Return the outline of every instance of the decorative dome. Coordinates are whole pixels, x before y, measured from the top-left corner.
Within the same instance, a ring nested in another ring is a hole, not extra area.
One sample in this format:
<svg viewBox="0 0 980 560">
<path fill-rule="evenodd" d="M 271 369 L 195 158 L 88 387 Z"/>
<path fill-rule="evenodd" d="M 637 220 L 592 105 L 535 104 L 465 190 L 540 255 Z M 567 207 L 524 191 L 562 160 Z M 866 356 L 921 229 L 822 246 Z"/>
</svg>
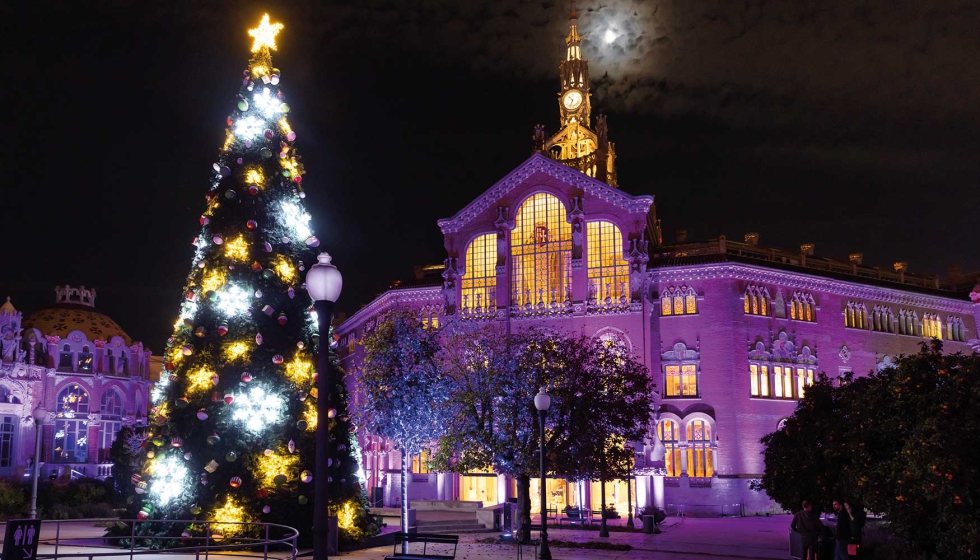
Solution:
<svg viewBox="0 0 980 560">
<path fill-rule="evenodd" d="M 114 336 L 122 337 L 127 346 L 133 343 L 130 337 L 118 324 L 105 314 L 95 310 L 94 301 L 96 293 L 94 289 L 74 288 L 67 285 L 55 287 L 56 294 L 56 305 L 40 309 L 23 319 L 24 328 L 36 328 L 45 336 L 54 335 L 64 338 L 71 332 L 76 330 L 84 333 L 90 341 L 99 340 L 108 341 Z"/>
</svg>

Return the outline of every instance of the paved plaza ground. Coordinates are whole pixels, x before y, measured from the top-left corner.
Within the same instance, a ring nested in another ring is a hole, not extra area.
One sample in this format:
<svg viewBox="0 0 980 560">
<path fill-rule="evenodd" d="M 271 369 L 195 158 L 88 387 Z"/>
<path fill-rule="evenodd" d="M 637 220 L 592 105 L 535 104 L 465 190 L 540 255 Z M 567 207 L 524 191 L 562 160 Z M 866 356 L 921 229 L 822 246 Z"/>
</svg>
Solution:
<svg viewBox="0 0 980 560">
<path fill-rule="evenodd" d="M 554 560 L 682 560 L 737 559 L 788 560 L 788 528 L 791 517 L 782 515 L 769 517 L 723 518 L 670 518 L 660 526 L 663 532 L 657 535 L 632 532 L 611 531 L 609 539 L 599 539 L 597 530 L 553 528 L 548 531 L 550 539 L 578 542 L 601 541 L 633 546 L 631 551 L 610 551 L 552 547 L 552 553 Z M 494 545 L 475 542 L 500 533 L 474 533 L 461 535 L 457 558 L 461 560 L 484 560 L 518 558 L 515 545 Z M 62 542 L 102 536 L 103 530 L 90 524 L 75 524 L 62 526 Z M 393 551 L 391 546 L 341 553 L 340 558 L 351 560 L 379 560 Z M 69 545 L 60 547 L 59 553 L 102 553 L 119 551 Z M 167 560 L 191 560 L 194 555 L 166 555 Z M 42 539 L 50 539 L 54 536 L 47 523 L 42 533 Z M 524 547 L 524 559 L 533 560 L 533 547 Z M 39 555 L 53 553 L 53 546 L 41 545 Z M 157 560 L 165 555 L 140 556 L 144 560 Z M 112 556 L 116 558 L 129 557 L 128 552 Z M 612 525 L 624 525 L 625 520 L 616 520 Z M 0 523 L 0 537 L 4 527 Z M 230 558 L 242 555 L 224 555 Z M 220 557 L 211 553 L 212 558 Z"/>
</svg>

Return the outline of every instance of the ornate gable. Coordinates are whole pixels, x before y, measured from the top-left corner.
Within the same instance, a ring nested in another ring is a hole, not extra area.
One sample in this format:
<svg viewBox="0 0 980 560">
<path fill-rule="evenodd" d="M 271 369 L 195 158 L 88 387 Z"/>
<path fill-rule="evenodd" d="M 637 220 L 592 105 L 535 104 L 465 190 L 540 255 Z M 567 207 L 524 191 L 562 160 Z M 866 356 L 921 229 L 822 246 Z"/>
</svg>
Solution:
<svg viewBox="0 0 980 560">
<path fill-rule="evenodd" d="M 647 195 L 632 196 L 549 158 L 541 154 L 534 154 L 509 174 L 499 181 L 451 218 L 439 220 L 438 224 L 443 234 L 455 233 L 461 230 L 466 224 L 480 215 L 507 195 L 527 184 L 534 175 L 541 173 L 574 187 L 583 190 L 585 194 L 623 209 L 632 214 L 647 214 L 654 201 L 653 196 Z"/>
</svg>

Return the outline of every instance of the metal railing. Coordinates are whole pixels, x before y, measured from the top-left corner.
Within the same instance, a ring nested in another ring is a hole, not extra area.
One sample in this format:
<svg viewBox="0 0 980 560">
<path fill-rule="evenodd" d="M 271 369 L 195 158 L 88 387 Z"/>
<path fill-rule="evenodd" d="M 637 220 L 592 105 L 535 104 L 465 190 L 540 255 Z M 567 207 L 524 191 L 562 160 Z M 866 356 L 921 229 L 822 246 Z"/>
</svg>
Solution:
<svg viewBox="0 0 980 560">
<path fill-rule="evenodd" d="M 295 528 L 284 525 L 269 523 L 227 522 L 191 520 L 140 520 L 107 518 L 105 519 L 53 520 L 42 521 L 42 536 L 38 542 L 40 547 L 54 547 L 53 552 L 38 548 L 37 560 L 72 558 L 92 560 L 110 557 L 125 557 L 127 553 L 131 560 L 138 556 L 154 554 L 171 554 L 194 555 L 195 560 L 207 560 L 212 553 L 233 551 L 236 556 L 278 560 L 296 560 L 298 532 Z M 87 536 L 70 535 L 62 542 L 62 526 L 81 523 L 91 526 L 112 524 L 122 528 L 128 528 L 128 534 L 117 535 Z M 171 530 L 180 531 L 179 535 L 139 535 L 138 530 L 155 525 L 168 525 Z M 79 551 L 61 552 L 61 547 L 92 547 L 101 551 Z M 184 532 L 192 527 L 203 530 L 204 535 L 194 536 Z M 170 543 L 179 542 L 179 546 L 150 547 L 155 542 Z M 44 538 L 43 533 L 54 525 L 55 538 Z M 228 526 L 236 526 L 234 531 L 227 531 Z M 237 533 L 228 536 L 224 533 Z"/>
</svg>

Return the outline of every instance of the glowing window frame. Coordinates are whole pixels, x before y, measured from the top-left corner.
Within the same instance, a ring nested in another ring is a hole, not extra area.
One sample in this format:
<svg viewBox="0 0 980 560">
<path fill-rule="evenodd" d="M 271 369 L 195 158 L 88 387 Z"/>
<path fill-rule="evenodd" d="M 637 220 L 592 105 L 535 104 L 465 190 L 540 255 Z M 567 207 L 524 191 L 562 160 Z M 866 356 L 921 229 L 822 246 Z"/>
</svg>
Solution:
<svg viewBox="0 0 980 560">
<path fill-rule="evenodd" d="M 511 232 L 511 305 L 542 307 L 552 302 L 557 303 L 565 301 L 572 286 L 571 254 L 572 243 L 571 226 L 567 220 L 567 212 L 565 206 L 557 196 L 549 193 L 536 193 L 525 200 L 516 212 L 515 226 Z M 555 277 L 546 269 L 554 264 L 559 268 Z M 545 270 L 538 272 L 539 262 L 543 257 Z"/>
<path fill-rule="evenodd" d="M 705 419 L 696 417 L 686 422 L 685 431 L 687 438 L 687 473 L 688 477 L 709 478 L 714 475 L 714 457 L 712 439 L 713 426 Z M 697 428 L 702 430 L 699 438 Z"/>
<path fill-rule="evenodd" d="M 660 420 L 657 425 L 657 433 L 658 437 L 665 447 L 665 466 L 667 470 L 666 476 L 671 477 L 680 477 L 683 473 L 682 466 L 680 440 L 679 440 L 681 432 L 679 427 L 679 423 L 675 420 L 666 418 Z"/>
<path fill-rule="evenodd" d="M 497 233 L 488 233 L 479 235 L 470 241 L 466 249 L 464 259 L 464 273 L 461 279 L 461 290 L 460 305 L 462 310 L 488 310 L 496 306 L 496 291 Z"/>
<path fill-rule="evenodd" d="M 608 219 L 586 222 L 586 256 L 590 294 L 594 293 L 595 299 L 601 301 L 608 297 L 614 302 L 625 296 L 628 300 L 630 296 L 629 275 L 629 263 L 623 256 L 623 237 L 620 228 Z"/>
<path fill-rule="evenodd" d="M 694 315 L 698 314 L 697 293 L 694 288 L 686 285 L 678 287 L 669 287 L 664 290 L 661 295 L 661 316 Z"/>
</svg>

